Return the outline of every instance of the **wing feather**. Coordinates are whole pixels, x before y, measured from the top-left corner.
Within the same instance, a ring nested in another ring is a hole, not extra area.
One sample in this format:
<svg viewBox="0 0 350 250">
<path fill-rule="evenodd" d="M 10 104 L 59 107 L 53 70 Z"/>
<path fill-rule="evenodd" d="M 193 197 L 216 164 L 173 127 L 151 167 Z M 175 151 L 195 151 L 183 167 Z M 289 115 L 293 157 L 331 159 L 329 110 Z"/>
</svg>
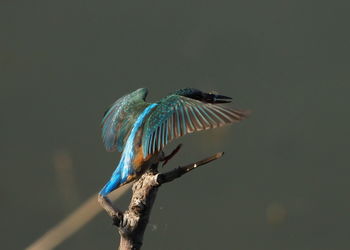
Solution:
<svg viewBox="0 0 350 250">
<path fill-rule="evenodd" d="M 107 151 L 115 151 L 117 148 L 120 152 L 123 150 L 127 137 L 130 132 L 135 121 L 138 116 L 149 104 L 144 101 L 147 95 L 147 89 L 141 88 L 129 94 L 124 96 L 119 99 L 106 111 L 101 123 L 102 125 L 102 138 L 105 145 Z"/>
<path fill-rule="evenodd" d="M 203 102 L 183 96 L 177 95 L 174 94 L 162 99 L 151 113 L 145 122 L 143 130 L 142 143 L 144 152 L 144 157 L 159 151 L 168 144 L 172 140 L 189 133 L 224 126 L 224 125 L 240 121 L 246 117 L 248 113 L 244 111 L 235 110 L 221 105 Z"/>
</svg>

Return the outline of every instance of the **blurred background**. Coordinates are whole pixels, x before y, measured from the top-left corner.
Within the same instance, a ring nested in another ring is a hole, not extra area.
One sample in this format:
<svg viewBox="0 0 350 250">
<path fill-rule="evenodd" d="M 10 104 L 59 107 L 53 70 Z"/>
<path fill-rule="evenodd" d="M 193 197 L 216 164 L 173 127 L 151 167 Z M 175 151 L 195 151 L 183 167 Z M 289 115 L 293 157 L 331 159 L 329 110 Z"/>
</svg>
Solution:
<svg viewBox="0 0 350 250">
<path fill-rule="evenodd" d="M 233 106 L 254 111 L 249 119 L 237 125 L 188 136 L 181 140 L 185 146 L 166 169 L 200 159 L 219 151 L 225 151 L 225 157 L 161 188 L 145 236 L 143 249 L 171 249 L 309 250 L 350 249 L 349 230 L 350 217 L 348 148 L 350 72 L 349 2 L 344 1 L 241 0 L 229 1 L 178 0 L 108 1 L 75 0 L 49 1 L 40 0 L 30 1 L 3 0 L 0 4 L 0 94 L 1 106 L 0 139 L 1 249 L 23 249 L 64 218 L 90 196 L 99 191 L 110 176 L 119 157 L 118 153 L 106 153 L 100 138 L 100 121 L 107 106 L 123 95 L 141 87 L 149 87 L 149 101 L 156 101 L 170 92 L 183 87 L 192 87 L 209 91 L 214 90 L 233 97 Z M 104 212 L 95 218 L 56 249 L 114 249 L 119 240 L 109 218 Z M 129 198 L 129 193 L 117 202 L 120 208 L 126 208 Z M 168 152 L 175 147 L 174 143 L 167 147 Z"/>
</svg>

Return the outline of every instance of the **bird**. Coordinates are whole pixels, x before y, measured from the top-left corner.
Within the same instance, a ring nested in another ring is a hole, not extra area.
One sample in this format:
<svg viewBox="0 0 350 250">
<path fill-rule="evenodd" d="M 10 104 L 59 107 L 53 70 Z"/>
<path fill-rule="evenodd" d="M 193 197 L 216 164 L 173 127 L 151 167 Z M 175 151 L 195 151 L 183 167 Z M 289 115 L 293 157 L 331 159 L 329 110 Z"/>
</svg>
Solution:
<svg viewBox="0 0 350 250">
<path fill-rule="evenodd" d="M 124 185 L 137 179 L 153 164 L 162 161 L 166 163 L 178 149 L 174 150 L 172 154 L 166 157 L 162 151 L 165 146 L 176 138 L 198 131 L 211 129 L 238 122 L 248 117 L 249 111 L 235 109 L 222 105 L 231 102 L 232 98 L 230 97 L 210 92 L 209 93 L 193 88 L 183 88 L 171 93 L 159 101 L 154 103 L 150 103 L 146 101 L 148 90 L 147 88 L 140 88 L 120 98 L 111 105 L 105 112 L 101 123 L 102 129 L 102 138 L 106 150 L 111 152 L 116 151 L 122 152 L 120 160 L 108 182 L 104 186 L 99 193 L 100 196 L 105 197 L 114 190 Z"/>
</svg>

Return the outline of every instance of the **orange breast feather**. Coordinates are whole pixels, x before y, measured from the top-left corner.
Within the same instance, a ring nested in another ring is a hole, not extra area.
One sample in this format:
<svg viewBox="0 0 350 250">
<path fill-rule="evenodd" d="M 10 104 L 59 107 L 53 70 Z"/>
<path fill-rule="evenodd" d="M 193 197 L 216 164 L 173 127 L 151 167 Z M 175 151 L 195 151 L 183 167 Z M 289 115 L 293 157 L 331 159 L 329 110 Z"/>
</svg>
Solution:
<svg viewBox="0 0 350 250">
<path fill-rule="evenodd" d="M 142 165 L 152 157 L 152 155 L 149 155 L 145 157 L 147 158 L 143 158 L 143 154 L 142 145 L 141 147 L 137 148 L 135 154 L 136 152 L 135 157 L 133 161 L 134 168 L 136 171 L 140 171 L 142 169 L 140 169 Z"/>
</svg>

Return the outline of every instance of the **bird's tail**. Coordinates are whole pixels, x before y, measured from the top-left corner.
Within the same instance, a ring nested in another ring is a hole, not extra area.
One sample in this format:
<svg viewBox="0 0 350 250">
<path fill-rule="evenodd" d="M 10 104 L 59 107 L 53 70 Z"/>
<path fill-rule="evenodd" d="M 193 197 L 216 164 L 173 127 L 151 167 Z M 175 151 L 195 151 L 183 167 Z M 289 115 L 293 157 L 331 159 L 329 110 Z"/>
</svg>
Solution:
<svg viewBox="0 0 350 250">
<path fill-rule="evenodd" d="M 128 183 L 133 180 L 134 172 L 132 168 L 121 161 L 115 170 L 110 179 L 101 190 L 99 193 L 103 196 L 106 196 L 113 191 L 119 187 L 123 185 Z"/>
</svg>

